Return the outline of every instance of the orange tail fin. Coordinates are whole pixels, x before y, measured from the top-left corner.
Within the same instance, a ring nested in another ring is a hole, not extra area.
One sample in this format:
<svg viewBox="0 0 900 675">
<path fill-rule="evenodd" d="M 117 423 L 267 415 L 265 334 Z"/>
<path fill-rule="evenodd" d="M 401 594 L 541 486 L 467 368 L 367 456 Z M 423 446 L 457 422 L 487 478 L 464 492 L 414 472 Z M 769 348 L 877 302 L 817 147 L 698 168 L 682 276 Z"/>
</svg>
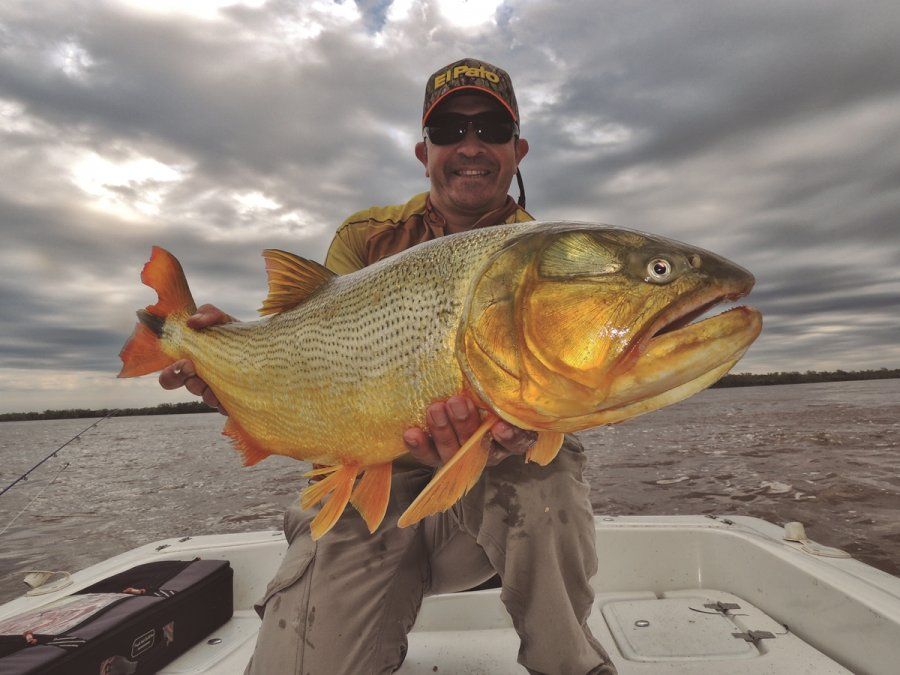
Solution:
<svg viewBox="0 0 900 675">
<path fill-rule="evenodd" d="M 167 316 L 174 313 L 192 314 L 196 312 L 196 307 L 189 289 L 182 267 L 175 257 L 166 250 L 154 246 L 150 259 L 143 268 L 141 276 L 143 283 L 154 289 L 158 295 L 158 303 L 138 312 L 139 323 L 119 354 L 123 365 L 118 377 L 133 377 L 159 371 L 176 360 L 162 351 L 160 339 Z"/>
</svg>

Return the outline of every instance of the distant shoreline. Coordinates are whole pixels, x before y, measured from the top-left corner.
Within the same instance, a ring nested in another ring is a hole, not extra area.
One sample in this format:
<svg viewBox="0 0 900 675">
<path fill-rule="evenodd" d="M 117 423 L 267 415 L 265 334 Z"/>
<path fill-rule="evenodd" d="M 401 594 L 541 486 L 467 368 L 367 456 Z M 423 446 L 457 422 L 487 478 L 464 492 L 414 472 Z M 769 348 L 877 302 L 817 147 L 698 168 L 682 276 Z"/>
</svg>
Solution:
<svg viewBox="0 0 900 675">
<path fill-rule="evenodd" d="M 748 373 L 728 374 L 710 388 L 720 388 L 846 381 L 874 380 L 900 378 L 900 369 L 881 368 L 877 370 L 853 371 L 830 371 L 778 372 L 758 375 Z M 200 401 L 196 402 L 166 403 L 151 407 L 116 409 L 84 409 L 46 410 L 42 412 L 14 413 L 0 413 L 0 422 L 81 418 L 136 416 L 218 412 Z"/>
</svg>

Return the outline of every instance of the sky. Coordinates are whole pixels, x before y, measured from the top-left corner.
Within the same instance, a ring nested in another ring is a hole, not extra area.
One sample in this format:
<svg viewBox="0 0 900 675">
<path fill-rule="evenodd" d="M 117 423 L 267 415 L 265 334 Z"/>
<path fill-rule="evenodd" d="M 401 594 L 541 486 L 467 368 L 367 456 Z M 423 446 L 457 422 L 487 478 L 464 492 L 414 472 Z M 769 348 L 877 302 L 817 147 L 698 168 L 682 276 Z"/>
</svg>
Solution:
<svg viewBox="0 0 900 675">
<path fill-rule="evenodd" d="M 335 229 L 348 215 L 371 205 L 401 203 L 428 186 L 414 153 L 427 75 L 466 55 L 506 68 L 514 82 L 530 151 L 522 166 L 530 211 L 541 220 L 571 219 L 606 223 L 660 234 L 717 252 L 752 270 L 758 282 L 748 301 L 764 313 L 765 331 L 734 372 L 900 368 L 900 4 L 895 2 L 783 1 L 427 0 L 266 1 L 132 0 L 35 2 L 10 0 L 0 6 L 0 412 L 82 407 L 134 406 L 190 400 L 189 394 L 162 391 L 153 376 L 120 381 L 118 353 L 134 325 L 134 311 L 156 300 L 138 277 L 153 244 L 165 246 L 181 260 L 198 303 L 212 302 L 241 319 L 253 319 L 267 289 L 260 250 L 278 247 L 321 261 Z"/>
</svg>

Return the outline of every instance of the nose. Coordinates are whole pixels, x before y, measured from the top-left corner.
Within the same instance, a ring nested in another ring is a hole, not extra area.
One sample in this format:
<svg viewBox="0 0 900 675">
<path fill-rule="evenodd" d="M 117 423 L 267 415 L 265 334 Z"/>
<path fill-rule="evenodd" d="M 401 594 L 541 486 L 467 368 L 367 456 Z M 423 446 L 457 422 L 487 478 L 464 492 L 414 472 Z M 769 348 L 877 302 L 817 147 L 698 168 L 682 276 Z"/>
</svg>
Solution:
<svg viewBox="0 0 900 675">
<path fill-rule="evenodd" d="M 474 128 L 473 123 L 470 119 L 468 123 L 466 134 L 457 144 L 457 151 L 466 156 L 475 156 L 484 152 L 484 142 L 476 135 Z"/>
</svg>

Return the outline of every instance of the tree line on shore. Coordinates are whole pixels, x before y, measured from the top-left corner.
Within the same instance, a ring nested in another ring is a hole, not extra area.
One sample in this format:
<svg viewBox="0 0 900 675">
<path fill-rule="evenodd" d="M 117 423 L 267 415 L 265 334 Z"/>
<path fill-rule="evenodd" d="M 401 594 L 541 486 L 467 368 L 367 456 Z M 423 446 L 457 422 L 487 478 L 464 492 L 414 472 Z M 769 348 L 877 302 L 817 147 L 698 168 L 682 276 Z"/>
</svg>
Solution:
<svg viewBox="0 0 900 675">
<path fill-rule="evenodd" d="M 714 388 L 811 383 L 883 379 L 900 378 L 900 369 L 881 368 L 876 370 L 852 371 L 839 370 L 833 371 L 807 371 L 802 373 L 795 371 L 789 372 L 785 371 L 763 374 L 756 374 L 744 373 L 727 375 L 711 386 Z"/>
<path fill-rule="evenodd" d="M 783 371 L 764 374 L 743 373 L 726 375 L 711 387 L 716 388 L 772 385 L 900 378 L 900 369 L 881 368 L 876 370 L 854 371 L 825 371 L 787 372 Z M 165 403 L 156 406 L 139 408 L 46 410 L 42 412 L 14 413 L 0 413 L 0 422 L 9 421 L 19 421 L 101 417 L 114 416 L 158 415 L 217 412 L 199 400 L 195 402 Z"/>
</svg>

